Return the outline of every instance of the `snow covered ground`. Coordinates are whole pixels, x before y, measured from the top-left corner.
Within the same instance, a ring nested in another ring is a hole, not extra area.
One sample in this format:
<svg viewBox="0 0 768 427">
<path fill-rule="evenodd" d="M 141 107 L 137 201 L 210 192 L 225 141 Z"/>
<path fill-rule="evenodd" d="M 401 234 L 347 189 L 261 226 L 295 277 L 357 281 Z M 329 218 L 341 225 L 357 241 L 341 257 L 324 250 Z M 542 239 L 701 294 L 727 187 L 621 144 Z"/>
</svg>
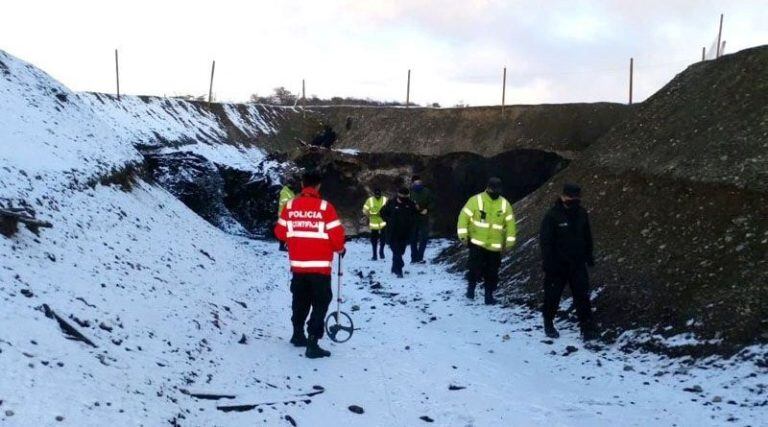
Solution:
<svg viewBox="0 0 768 427">
<path fill-rule="evenodd" d="M 308 360 L 287 342 L 290 333 L 287 261 L 274 244 L 230 235 L 208 224 L 162 188 L 137 180 L 130 191 L 98 184 L 100 178 L 143 160 L 133 145 L 157 135 L 135 133 L 145 121 L 166 140 L 198 137 L 189 121 L 174 125 L 151 118 L 164 113 L 142 99 L 126 100 L 136 111 L 104 113 L 100 100 L 74 94 L 41 71 L 0 51 L 0 198 L 26 201 L 55 226 L 36 235 L 25 228 L 0 242 L 0 424 L 11 426 L 148 426 L 171 425 L 194 426 L 298 425 L 303 426 L 409 426 L 413 425 L 482 426 L 721 425 L 730 420 L 737 425 L 765 425 L 767 370 L 746 362 L 669 360 L 648 354 L 623 354 L 613 347 L 584 349 L 573 330 L 563 326 L 563 338 L 555 342 L 543 339 L 538 317 L 516 308 L 487 307 L 464 300 L 462 279 L 439 265 L 415 266 L 402 281 L 389 276 L 386 262 L 369 262 L 366 242 L 351 242 L 345 268 L 345 305 L 359 328 L 350 342 L 338 345 L 323 342 L 335 354 L 327 360 Z M 188 150 L 209 156 L 209 160 L 269 173 L 273 168 L 257 150 L 199 144 Z M 217 406 L 240 404 L 245 411 L 222 412 Z M 349 410 L 351 404 L 363 408 L 362 415 Z M 439 248 L 437 244 L 428 250 L 431 259 Z"/>
<path fill-rule="evenodd" d="M 345 305 L 359 328 L 347 344 L 324 343 L 335 355 L 327 360 L 309 360 L 288 344 L 290 305 L 285 255 L 276 251 L 273 242 L 253 241 L 225 234 L 201 220 L 163 190 L 141 183 L 129 194 L 108 186 L 69 195 L 52 219 L 57 226 L 38 237 L 24 230 L 14 240 L 0 239 L 0 295 L 3 299 L 0 368 L 4 374 L 0 387 L 0 419 L 4 425 L 185 425 L 350 425 L 373 426 L 418 425 L 434 420 L 435 425 L 461 426 L 538 425 L 720 425 L 733 416 L 740 425 L 760 425 L 764 409 L 738 407 L 750 395 L 732 377 L 746 376 L 753 370 L 712 372 L 695 368 L 676 375 L 664 360 L 639 361 L 637 356 L 583 349 L 574 331 L 564 330 L 564 337 L 553 344 L 543 340 L 537 319 L 515 309 L 491 308 L 464 300 L 461 278 L 436 265 L 412 267 L 403 281 L 388 275 L 388 263 L 367 261 L 368 247 L 365 242 L 351 242 L 345 268 Z M 55 320 L 45 317 L 43 303 L 88 337 L 97 347 L 67 339 Z M 245 412 L 221 412 L 217 405 L 259 405 Z M 230 394 L 233 399 L 207 400 L 189 394 Z M 366 411 L 359 416 L 348 409 L 353 404 Z M 685 392 L 699 384 L 703 392 Z"/>
</svg>

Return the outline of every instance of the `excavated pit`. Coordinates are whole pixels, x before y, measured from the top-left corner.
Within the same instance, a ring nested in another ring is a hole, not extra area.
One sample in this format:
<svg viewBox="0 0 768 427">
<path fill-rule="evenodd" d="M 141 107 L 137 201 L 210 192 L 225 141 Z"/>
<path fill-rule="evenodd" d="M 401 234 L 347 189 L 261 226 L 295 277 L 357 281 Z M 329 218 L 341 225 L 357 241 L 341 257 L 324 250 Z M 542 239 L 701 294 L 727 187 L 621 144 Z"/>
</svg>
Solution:
<svg viewBox="0 0 768 427">
<path fill-rule="evenodd" d="M 432 233 L 437 236 L 454 236 L 457 214 L 470 196 L 483 190 L 489 177 L 498 175 L 505 184 L 504 196 L 513 202 L 519 200 L 538 188 L 558 172 L 568 165 L 568 160 L 554 153 L 540 150 L 521 149 L 508 151 L 491 157 L 466 152 L 435 156 L 400 153 L 360 153 L 354 155 L 325 150 L 306 151 L 294 159 L 299 167 L 321 169 L 325 176 L 322 188 L 323 195 L 335 204 L 350 235 L 367 232 L 366 220 L 361 211 L 362 205 L 374 187 L 380 187 L 387 195 L 392 196 L 398 187 L 406 185 L 414 174 L 419 174 L 436 197 L 437 206 L 432 216 Z"/>
</svg>

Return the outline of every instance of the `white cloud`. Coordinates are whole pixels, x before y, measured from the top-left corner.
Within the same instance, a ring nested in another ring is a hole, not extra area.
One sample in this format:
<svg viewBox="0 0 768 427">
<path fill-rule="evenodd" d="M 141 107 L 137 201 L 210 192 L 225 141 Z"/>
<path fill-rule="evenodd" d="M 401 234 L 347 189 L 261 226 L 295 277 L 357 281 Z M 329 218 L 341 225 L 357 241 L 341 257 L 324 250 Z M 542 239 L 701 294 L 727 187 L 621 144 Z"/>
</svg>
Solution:
<svg viewBox="0 0 768 427">
<path fill-rule="evenodd" d="M 128 93 L 157 94 L 206 93 L 211 59 L 217 59 L 215 91 L 220 99 L 245 100 L 252 93 L 266 94 L 280 84 L 297 91 L 302 78 L 307 78 L 308 92 L 322 96 L 353 96 L 403 100 L 406 69 L 414 69 L 413 100 L 423 103 L 436 101 L 449 106 L 462 100 L 474 105 L 500 102 L 501 68 L 508 66 L 510 99 L 528 102 L 593 101 L 625 101 L 628 57 L 636 57 L 636 100 L 650 95 L 683 67 L 699 58 L 702 46 L 709 45 L 716 34 L 719 12 L 726 13 L 725 37 L 730 51 L 768 42 L 768 10 L 762 0 L 732 2 L 700 1 L 518 0 L 386 0 L 376 1 L 342 0 L 222 1 L 180 0 L 149 1 L 31 0 L 4 4 L 0 47 L 40 66 L 76 90 L 114 91 L 113 48 L 120 47 L 122 87 Z"/>
</svg>

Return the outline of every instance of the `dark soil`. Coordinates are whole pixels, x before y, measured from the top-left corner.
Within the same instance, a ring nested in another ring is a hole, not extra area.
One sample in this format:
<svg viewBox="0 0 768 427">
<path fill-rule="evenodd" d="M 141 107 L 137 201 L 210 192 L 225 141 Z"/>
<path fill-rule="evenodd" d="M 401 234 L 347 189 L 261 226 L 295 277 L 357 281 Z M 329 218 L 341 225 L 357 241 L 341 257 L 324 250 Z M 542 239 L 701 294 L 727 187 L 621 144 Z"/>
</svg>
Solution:
<svg viewBox="0 0 768 427">
<path fill-rule="evenodd" d="M 551 151 L 566 157 L 571 157 L 598 139 L 614 126 L 630 116 L 635 108 L 621 104 L 596 103 L 590 104 L 529 105 L 506 106 L 503 115 L 500 107 L 479 107 L 438 109 L 416 108 L 331 107 L 314 109 L 338 134 L 337 148 L 353 148 L 369 152 L 403 152 L 428 155 L 440 155 L 458 152 L 470 152 L 486 156 L 491 156 L 517 149 L 531 149 Z"/>
<path fill-rule="evenodd" d="M 515 205 L 521 235 L 516 249 L 506 258 L 502 288 L 508 299 L 538 309 L 541 301 L 541 278 L 537 234 L 540 220 L 565 181 L 576 181 L 584 187 L 585 205 L 590 211 L 597 247 L 597 266 L 592 272 L 594 287 L 600 290 L 595 300 L 597 319 L 609 330 L 608 339 L 628 329 L 644 328 L 666 337 L 690 331 L 710 343 L 686 348 L 684 352 L 695 356 L 716 353 L 731 354 L 750 343 L 768 342 L 768 214 L 768 73 L 768 47 L 760 47 L 691 66 L 640 107 L 636 116 L 618 126 L 583 152 L 582 156 L 549 183 Z M 658 343 L 648 343 L 653 350 L 671 352 Z M 449 252 L 459 267 L 461 263 L 460 252 Z"/>
<path fill-rule="evenodd" d="M 366 220 L 361 212 L 362 206 L 374 187 L 380 187 L 389 197 L 393 196 L 397 188 L 407 184 L 412 174 L 419 174 L 436 197 L 437 205 L 431 217 L 433 224 L 432 230 L 435 235 L 450 236 L 455 234 L 456 214 L 471 195 L 483 190 L 490 176 L 500 176 L 505 184 L 505 196 L 511 201 L 516 201 L 533 191 L 566 166 L 569 162 L 555 154 L 536 150 L 514 150 L 489 158 L 470 153 L 455 153 L 443 156 L 425 156 L 397 153 L 361 153 L 357 155 L 347 155 L 326 150 L 310 150 L 296 158 L 297 165 L 307 168 L 321 168 L 326 175 L 321 190 L 325 198 L 334 203 L 350 235 L 368 230 Z"/>
</svg>

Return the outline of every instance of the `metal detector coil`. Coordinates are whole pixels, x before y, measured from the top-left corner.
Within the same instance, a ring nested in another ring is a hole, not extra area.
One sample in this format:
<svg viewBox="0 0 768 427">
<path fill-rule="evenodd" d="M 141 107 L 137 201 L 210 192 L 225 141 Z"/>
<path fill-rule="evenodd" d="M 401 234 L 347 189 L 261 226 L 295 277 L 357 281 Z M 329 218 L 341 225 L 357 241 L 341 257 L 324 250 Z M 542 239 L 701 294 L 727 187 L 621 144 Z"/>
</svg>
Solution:
<svg viewBox="0 0 768 427">
<path fill-rule="evenodd" d="M 348 341 L 352 337 L 354 330 L 354 324 L 351 317 L 347 313 L 340 311 L 340 306 L 343 301 L 341 294 L 341 286 L 343 273 L 342 268 L 342 255 L 338 256 L 338 265 L 337 300 L 337 306 L 336 311 L 329 314 L 325 321 L 325 329 L 328 336 L 331 340 L 337 343 L 343 343 Z"/>
</svg>

